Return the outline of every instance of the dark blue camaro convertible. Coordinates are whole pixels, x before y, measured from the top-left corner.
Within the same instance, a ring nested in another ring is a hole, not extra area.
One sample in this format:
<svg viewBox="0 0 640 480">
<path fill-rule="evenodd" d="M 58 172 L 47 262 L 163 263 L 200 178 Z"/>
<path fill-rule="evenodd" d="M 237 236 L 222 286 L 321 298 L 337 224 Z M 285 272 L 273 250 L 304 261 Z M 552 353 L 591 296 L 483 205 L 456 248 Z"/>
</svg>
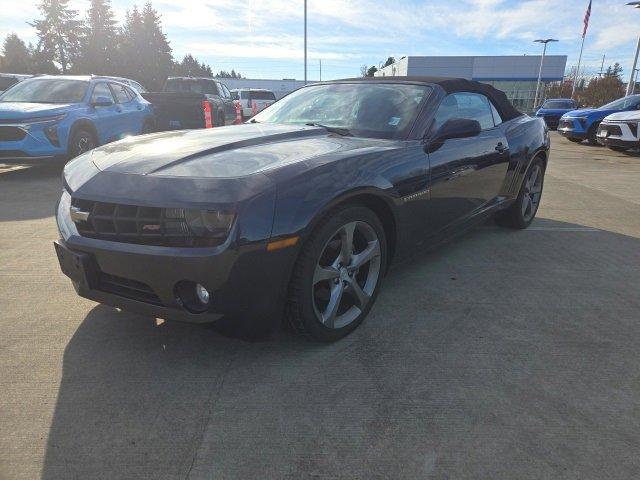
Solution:
<svg viewBox="0 0 640 480">
<path fill-rule="evenodd" d="M 56 211 L 61 238 L 55 245 L 61 267 L 82 297 L 157 317 L 204 323 L 225 317 L 253 334 L 275 328 L 285 315 L 296 330 L 321 341 L 337 340 L 355 329 L 370 311 L 392 258 L 441 241 L 493 214 L 505 226 L 524 229 L 532 222 L 540 201 L 549 150 L 549 136 L 543 121 L 517 112 L 501 92 L 480 83 L 457 79 L 373 77 L 309 85 L 281 99 L 246 124 L 209 130 L 168 132 L 127 139 L 90 151 L 65 166 L 64 190 Z"/>
</svg>

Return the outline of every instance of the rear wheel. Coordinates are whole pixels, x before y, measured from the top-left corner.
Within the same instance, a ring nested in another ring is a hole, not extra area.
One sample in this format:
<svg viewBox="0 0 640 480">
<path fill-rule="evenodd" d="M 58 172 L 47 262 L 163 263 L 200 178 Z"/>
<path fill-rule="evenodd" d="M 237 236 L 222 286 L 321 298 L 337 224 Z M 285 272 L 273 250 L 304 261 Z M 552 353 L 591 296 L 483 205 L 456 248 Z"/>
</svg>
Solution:
<svg viewBox="0 0 640 480">
<path fill-rule="evenodd" d="M 225 126 L 225 118 L 224 113 L 221 109 L 219 112 L 218 110 L 216 121 L 217 121 L 215 126 Z"/>
<path fill-rule="evenodd" d="M 581 143 L 582 141 L 582 139 L 578 138 L 568 138 L 569 141 L 576 143 Z"/>
<path fill-rule="evenodd" d="M 535 217 L 540 203 L 543 188 L 544 178 L 544 163 L 540 158 L 536 158 L 532 162 L 527 172 L 516 201 L 510 207 L 496 215 L 496 220 L 500 225 L 516 229 L 523 229 L 528 227 Z"/>
<path fill-rule="evenodd" d="M 73 158 L 98 146 L 97 140 L 94 134 L 90 130 L 81 127 L 75 130 L 72 134 L 69 143 L 68 151 L 71 158 Z"/>
<path fill-rule="evenodd" d="M 369 312 L 376 298 L 386 266 L 386 240 L 383 227 L 377 216 L 370 210 L 361 206 L 345 206 L 331 212 L 316 228 L 302 250 L 295 266 L 289 289 L 288 316 L 291 324 L 296 331 L 313 339 L 326 342 L 335 341 L 347 335 L 361 324 Z"/>
<path fill-rule="evenodd" d="M 154 130 L 154 125 L 152 121 L 150 120 L 146 120 L 143 125 L 142 127 L 141 134 L 145 134 L 152 133 Z"/>
</svg>

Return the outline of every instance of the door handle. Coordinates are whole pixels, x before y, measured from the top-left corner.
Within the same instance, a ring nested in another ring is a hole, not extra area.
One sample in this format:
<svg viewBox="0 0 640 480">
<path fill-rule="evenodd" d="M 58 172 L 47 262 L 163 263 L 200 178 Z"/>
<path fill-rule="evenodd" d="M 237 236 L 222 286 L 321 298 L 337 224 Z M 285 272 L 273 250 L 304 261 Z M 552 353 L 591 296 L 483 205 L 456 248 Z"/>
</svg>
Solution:
<svg viewBox="0 0 640 480">
<path fill-rule="evenodd" d="M 508 150 L 508 146 L 506 146 L 501 142 L 500 141 L 494 149 L 500 153 L 506 152 L 504 151 Z"/>
</svg>

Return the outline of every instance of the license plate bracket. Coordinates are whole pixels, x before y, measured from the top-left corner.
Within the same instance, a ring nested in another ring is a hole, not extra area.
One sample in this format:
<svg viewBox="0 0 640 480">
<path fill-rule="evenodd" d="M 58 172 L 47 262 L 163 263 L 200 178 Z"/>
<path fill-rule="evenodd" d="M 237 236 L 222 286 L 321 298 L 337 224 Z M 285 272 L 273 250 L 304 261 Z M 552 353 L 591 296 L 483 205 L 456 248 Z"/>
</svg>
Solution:
<svg viewBox="0 0 640 480">
<path fill-rule="evenodd" d="M 89 254 L 80 252 L 74 252 L 58 241 L 54 241 L 54 246 L 56 253 L 62 272 L 79 285 L 87 289 L 92 289 L 96 285 L 97 277 L 97 270 L 92 258 Z"/>
</svg>

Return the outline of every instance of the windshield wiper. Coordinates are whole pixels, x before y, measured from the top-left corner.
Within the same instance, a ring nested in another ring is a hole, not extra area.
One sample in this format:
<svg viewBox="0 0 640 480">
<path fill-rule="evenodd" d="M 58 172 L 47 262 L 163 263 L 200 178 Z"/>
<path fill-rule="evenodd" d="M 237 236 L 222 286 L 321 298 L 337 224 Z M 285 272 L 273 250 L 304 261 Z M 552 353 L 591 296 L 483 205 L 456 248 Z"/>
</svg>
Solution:
<svg viewBox="0 0 640 480">
<path fill-rule="evenodd" d="M 353 136 L 349 129 L 338 127 L 329 126 L 314 122 L 308 122 L 310 123 L 305 123 L 305 125 L 310 126 L 314 126 L 323 128 L 329 132 L 338 134 L 342 136 Z"/>
</svg>

